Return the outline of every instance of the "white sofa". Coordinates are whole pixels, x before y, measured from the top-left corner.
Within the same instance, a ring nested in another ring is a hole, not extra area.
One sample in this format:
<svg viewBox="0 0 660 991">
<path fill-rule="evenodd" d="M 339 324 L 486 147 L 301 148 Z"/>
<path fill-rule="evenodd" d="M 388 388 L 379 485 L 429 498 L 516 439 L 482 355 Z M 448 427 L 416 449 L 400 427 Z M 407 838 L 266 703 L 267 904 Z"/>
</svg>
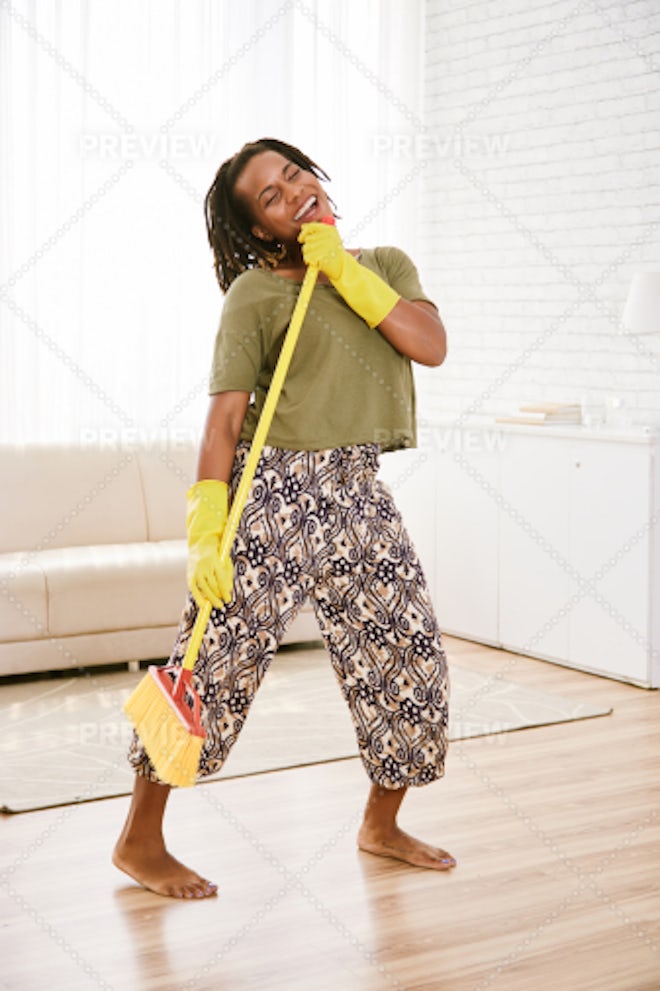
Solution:
<svg viewBox="0 0 660 991">
<path fill-rule="evenodd" d="M 1 485 L 0 490 L 0 676 L 169 657 L 186 594 L 185 492 L 195 477 L 197 444 L 192 441 L 178 444 L 47 446 L 0 446 Z M 320 635 L 313 612 L 307 606 L 296 620 L 286 636 L 286 642 L 317 640 Z"/>
</svg>

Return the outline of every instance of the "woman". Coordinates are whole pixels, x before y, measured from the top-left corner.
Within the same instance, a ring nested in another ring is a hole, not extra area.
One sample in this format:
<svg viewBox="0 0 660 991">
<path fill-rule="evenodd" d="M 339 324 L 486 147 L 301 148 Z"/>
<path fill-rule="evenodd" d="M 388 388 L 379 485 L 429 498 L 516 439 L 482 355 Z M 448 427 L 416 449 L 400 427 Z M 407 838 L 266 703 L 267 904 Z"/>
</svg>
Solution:
<svg viewBox="0 0 660 991">
<path fill-rule="evenodd" d="M 203 704 L 206 736 L 199 775 L 218 772 L 240 731 L 254 696 L 287 627 L 306 599 L 311 598 L 342 692 L 348 703 L 371 788 L 357 842 L 361 850 L 442 871 L 456 865 L 448 853 L 405 834 L 395 820 L 408 786 L 425 784 L 444 774 L 449 686 L 445 656 L 422 570 L 388 490 L 376 479 L 379 451 L 415 445 L 416 434 L 411 360 L 430 366 L 441 365 L 446 353 L 445 329 L 434 305 L 423 293 L 413 264 L 398 248 L 345 251 L 336 228 L 320 221 L 335 212 L 324 188 L 325 173 L 298 149 L 272 138 L 247 144 L 220 168 L 205 201 L 207 228 L 220 287 L 226 294 L 211 373 L 211 401 L 199 456 L 197 481 L 188 492 L 189 596 L 172 659 L 182 660 L 199 604 L 208 599 L 214 608 L 195 669 L 195 683 Z M 151 890 L 175 897 L 208 897 L 217 887 L 173 858 L 165 847 L 161 826 L 170 787 L 161 784 L 136 736 L 129 757 L 138 775 L 128 818 L 114 852 L 114 864 Z M 235 491 L 305 270 L 310 263 L 319 267 L 318 280 L 227 566 L 221 566 L 218 550 L 231 495 Z"/>
</svg>

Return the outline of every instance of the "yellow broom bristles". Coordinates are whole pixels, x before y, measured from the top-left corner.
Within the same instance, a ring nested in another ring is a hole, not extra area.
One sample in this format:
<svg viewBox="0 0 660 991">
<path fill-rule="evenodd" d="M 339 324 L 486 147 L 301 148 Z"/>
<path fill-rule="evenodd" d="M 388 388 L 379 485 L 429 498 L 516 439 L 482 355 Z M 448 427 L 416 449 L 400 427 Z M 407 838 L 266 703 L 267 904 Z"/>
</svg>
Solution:
<svg viewBox="0 0 660 991">
<path fill-rule="evenodd" d="M 195 784 L 200 760 L 203 738 L 189 732 L 154 679 L 147 673 L 123 705 L 123 709 L 139 736 L 159 778 L 164 783 L 178 787 L 189 787 Z"/>
</svg>

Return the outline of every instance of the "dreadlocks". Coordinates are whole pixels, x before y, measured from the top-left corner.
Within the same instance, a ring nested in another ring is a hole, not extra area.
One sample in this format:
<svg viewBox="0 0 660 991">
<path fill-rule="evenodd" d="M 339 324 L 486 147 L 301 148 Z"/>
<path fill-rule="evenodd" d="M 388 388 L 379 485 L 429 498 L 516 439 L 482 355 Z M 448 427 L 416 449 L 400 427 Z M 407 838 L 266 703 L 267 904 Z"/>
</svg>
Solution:
<svg viewBox="0 0 660 991">
<path fill-rule="evenodd" d="M 266 151 L 276 151 L 303 169 L 312 173 L 319 179 L 328 181 L 329 177 L 319 166 L 295 147 L 273 138 L 264 138 L 244 145 L 236 154 L 221 165 L 205 198 L 204 206 L 208 239 L 214 255 L 214 268 L 218 282 L 223 293 L 227 291 L 232 282 L 245 270 L 256 267 L 273 268 L 282 258 L 283 246 L 276 241 L 266 242 L 256 237 L 252 232 L 253 221 L 246 207 L 234 192 L 235 184 L 246 164 L 253 156 Z"/>
</svg>

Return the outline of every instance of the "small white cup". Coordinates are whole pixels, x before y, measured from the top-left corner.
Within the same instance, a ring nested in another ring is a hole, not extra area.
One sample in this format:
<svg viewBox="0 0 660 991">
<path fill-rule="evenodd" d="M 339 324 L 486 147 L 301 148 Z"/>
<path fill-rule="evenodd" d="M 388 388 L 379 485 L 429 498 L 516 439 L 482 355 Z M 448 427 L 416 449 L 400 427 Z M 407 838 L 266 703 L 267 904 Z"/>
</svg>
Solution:
<svg viewBox="0 0 660 991">
<path fill-rule="evenodd" d="M 581 407 L 582 425 L 589 427 L 595 427 L 602 426 L 605 422 L 606 409 L 602 400 L 597 394 L 587 393 L 581 399 Z"/>
</svg>

